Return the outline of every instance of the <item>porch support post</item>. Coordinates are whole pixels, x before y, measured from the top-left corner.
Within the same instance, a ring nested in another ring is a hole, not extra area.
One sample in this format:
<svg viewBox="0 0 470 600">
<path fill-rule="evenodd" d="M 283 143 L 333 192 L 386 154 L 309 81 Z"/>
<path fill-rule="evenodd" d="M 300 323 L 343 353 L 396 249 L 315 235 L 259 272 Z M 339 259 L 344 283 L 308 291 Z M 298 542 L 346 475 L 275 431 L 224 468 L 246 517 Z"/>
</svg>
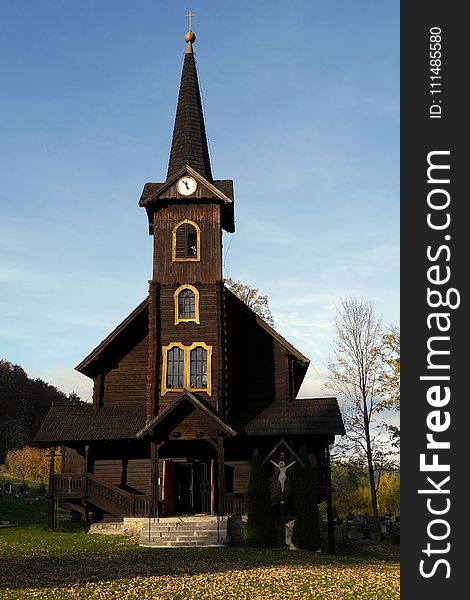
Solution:
<svg viewBox="0 0 470 600">
<path fill-rule="evenodd" d="M 150 512 L 149 516 L 155 518 L 159 518 L 159 488 L 158 465 L 159 446 L 162 445 L 154 441 L 151 441 L 151 468 L 150 487 L 151 499 Z"/>
<path fill-rule="evenodd" d="M 52 446 L 50 450 L 51 454 L 50 456 L 49 475 L 48 503 L 48 530 L 53 531 L 54 529 L 54 504 L 53 483 L 53 479 L 55 472 L 55 458 L 56 446 Z"/>
<path fill-rule="evenodd" d="M 85 522 L 88 528 L 90 524 L 89 513 L 87 498 L 88 490 L 88 485 L 87 476 L 89 472 L 90 462 L 90 447 L 87 443 L 84 448 L 84 455 L 83 478 L 83 492 L 84 496 L 82 502 L 84 508 L 85 514 Z"/>
<path fill-rule="evenodd" d="M 224 455 L 224 446 L 222 437 L 218 437 L 217 440 L 218 467 L 218 512 L 219 516 L 225 515 L 225 470 L 224 468 L 225 464 Z"/>
<path fill-rule="evenodd" d="M 215 460 L 211 458 L 210 469 L 210 514 L 213 515 L 215 514 Z"/>
<path fill-rule="evenodd" d="M 327 474 L 327 518 L 328 540 L 328 549 L 331 554 L 335 554 L 336 550 L 335 545 L 334 518 L 333 511 L 332 486 L 331 477 L 331 465 L 330 460 L 329 445 L 327 445 L 325 449 L 326 466 Z"/>
</svg>

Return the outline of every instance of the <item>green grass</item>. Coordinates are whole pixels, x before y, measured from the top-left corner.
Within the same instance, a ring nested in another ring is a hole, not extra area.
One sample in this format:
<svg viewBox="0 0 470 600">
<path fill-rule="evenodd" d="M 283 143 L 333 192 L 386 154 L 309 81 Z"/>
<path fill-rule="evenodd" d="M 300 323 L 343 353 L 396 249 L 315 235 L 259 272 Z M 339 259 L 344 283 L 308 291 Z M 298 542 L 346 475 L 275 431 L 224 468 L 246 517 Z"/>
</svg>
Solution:
<svg viewBox="0 0 470 600">
<path fill-rule="evenodd" d="M 0 598 L 22 599 L 37 598 L 67 599 L 74 598 L 111 599 L 217 599 L 246 599 L 385 600 L 399 599 L 399 560 L 396 547 L 341 552 L 334 556 L 303 551 L 261 550 L 232 548 L 168 549 L 159 550 L 139 547 L 135 541 L 116 536 L 91 535 L 81 532 L 49 532 L 45 530 L 47 507 L 45 503 L 30 505 L 19 500 L 0 498 L 0 520 L 18 521 L 19 526 L 0 530 Z"/>
</svg>

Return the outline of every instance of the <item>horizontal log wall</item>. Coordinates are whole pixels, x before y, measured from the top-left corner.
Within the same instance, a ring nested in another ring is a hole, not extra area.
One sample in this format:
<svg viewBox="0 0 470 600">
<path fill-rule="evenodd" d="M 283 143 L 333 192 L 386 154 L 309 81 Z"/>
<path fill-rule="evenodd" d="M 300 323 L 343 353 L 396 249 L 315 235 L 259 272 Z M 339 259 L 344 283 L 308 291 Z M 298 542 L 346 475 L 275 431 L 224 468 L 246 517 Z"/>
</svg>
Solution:
<svg viewBox="0 0 470 600">
<path fill-rule="evenodd" d="M 150 459 L 129 459 L 127 467 L 127 486 L 135 489 L 144 494 L 150 494 L 150 475 L 151 463 Z"/>
<path fill-rule="evenodd" d="M 233 477 L 233 493 L 246 493 L 248 489 L 249 473 L 249 465 L 248 461 L 230 461 L 225 464 L 234 468 Z"/>
<path fill-rule="evenodd" d="M 109 483 L 115 485 L 121 485 L 122 469 L 122 460 L 96 460 L 94 463 L 94 476 L 105 483 Z"/>
</svg>

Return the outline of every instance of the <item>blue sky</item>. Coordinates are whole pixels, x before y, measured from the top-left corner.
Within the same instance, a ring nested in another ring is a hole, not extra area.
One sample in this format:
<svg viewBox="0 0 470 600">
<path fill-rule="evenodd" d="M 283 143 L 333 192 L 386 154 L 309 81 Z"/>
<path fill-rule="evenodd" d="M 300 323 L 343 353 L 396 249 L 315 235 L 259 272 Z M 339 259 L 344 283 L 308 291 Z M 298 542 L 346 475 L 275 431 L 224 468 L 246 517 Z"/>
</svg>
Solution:
<svg viewBox="0 0 470 600">
<path fill-rule="evenodd" d="M 188 8 L 194 11 L 195 50 L 202 92 L 214 178 L 234 179 L 236 233 L 224 236 L 225 276 L 241 280 L 268 294 L 277 329 L 312 361 L 301 396 L 329 394 L 322 384 L 333 335 L 332 322 L 341 298 L 353 295 L 372 302 L 385 324 L 399 324 L 399 2 L 333 0 L 328 3 L 279 1 L 83 0 L 24 0 L 2 3 L 0 26 L 0 176 L 0 357 L 22 366 L 31 377 L 40 377 L 69 393 L 73 389 L 85 400 L 91 397 L 91 381 L 72 370 L 147 294 L 152 258 L 145 211 L 137 206 L 144 182 L 165 180 L 184 50 Z"/>
</svg>

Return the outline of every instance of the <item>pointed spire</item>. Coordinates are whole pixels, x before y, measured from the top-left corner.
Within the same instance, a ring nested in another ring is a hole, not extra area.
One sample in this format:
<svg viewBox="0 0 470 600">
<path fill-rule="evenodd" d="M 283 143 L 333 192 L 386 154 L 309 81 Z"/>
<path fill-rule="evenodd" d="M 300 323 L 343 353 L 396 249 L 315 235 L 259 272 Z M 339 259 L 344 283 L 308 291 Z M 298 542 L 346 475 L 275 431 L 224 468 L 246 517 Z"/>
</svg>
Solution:
<svg viewBox="0 0 470 600">
<path fill-rule="evenodd" d="M 207 180 L 212 181 L 212 176 L 202 106 L 195 61 L 192 46 L 196 38 L 195 34 L 190 29 L 184 37 L 187 44 L 182 73 L 174 128 L 167 176 L 167 180 L 174 176 L 181 169 L 188 164 Z"/>
</svg>

